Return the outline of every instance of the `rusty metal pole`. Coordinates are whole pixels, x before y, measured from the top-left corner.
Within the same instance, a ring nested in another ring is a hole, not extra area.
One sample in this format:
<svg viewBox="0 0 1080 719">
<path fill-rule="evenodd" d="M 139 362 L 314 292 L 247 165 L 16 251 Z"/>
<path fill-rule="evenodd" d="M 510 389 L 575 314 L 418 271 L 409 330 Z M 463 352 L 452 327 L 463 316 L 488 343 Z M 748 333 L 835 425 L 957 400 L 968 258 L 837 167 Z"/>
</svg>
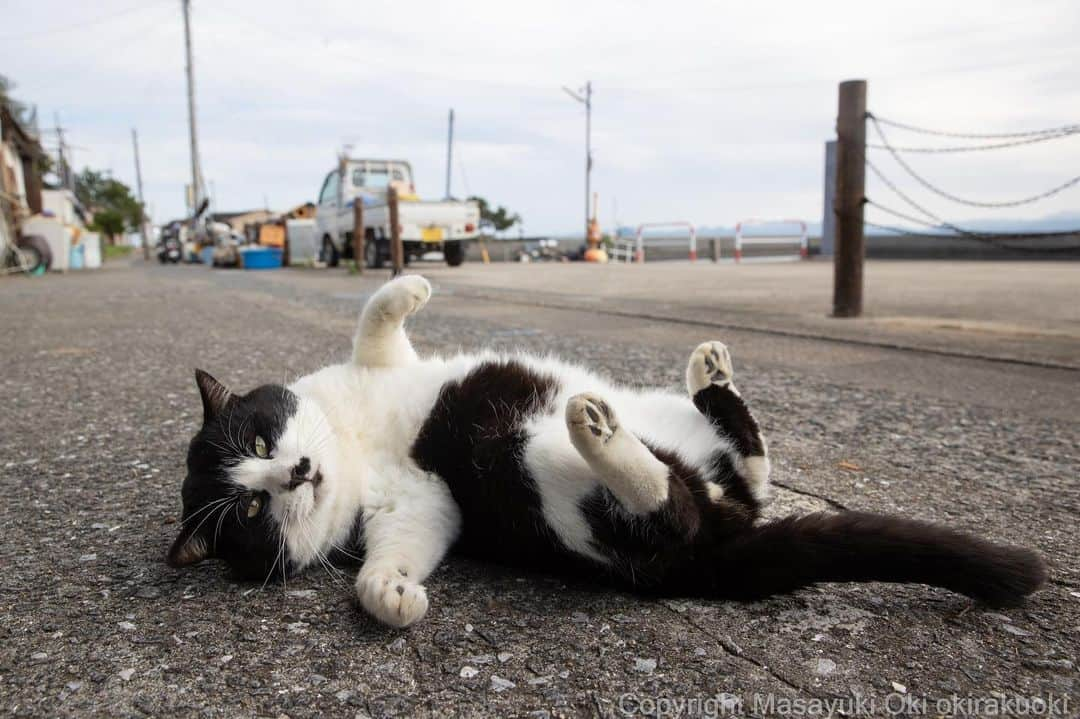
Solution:
<svg viewBox="0 0 1080 719">
<path fill-rule="evenodd" d="M 397 277 L 402 273 L 404 262 L 404 256 L 398 216 L 398 194 L 396 189 L 392 186 L 388 189 L 387 198 L 389 219 L 392 269 L 392 277 Z"/>
<path fill-rule="evenodd" d="M 365 263 L 364 247 L 365 245 L 365 234 L 363 222 L 363 205 L 362 198 L 357 196 L 354 201 L 354 219 L 353 242 L 353 251 L 356 268 L 358 274 L 362 274 L 364 269 Z"/>
<path fill-rule="evenodd" d="M 864 229 L 863 222 L 865 194 L 865 169 L 867 82 L 862 80 L 840 82 L 837 125 L 836 181 L 835 196 L 836 230 L 835 240 L 833 316 L 840 319 L 861 316 L 863 305 Z"/>
</svg>

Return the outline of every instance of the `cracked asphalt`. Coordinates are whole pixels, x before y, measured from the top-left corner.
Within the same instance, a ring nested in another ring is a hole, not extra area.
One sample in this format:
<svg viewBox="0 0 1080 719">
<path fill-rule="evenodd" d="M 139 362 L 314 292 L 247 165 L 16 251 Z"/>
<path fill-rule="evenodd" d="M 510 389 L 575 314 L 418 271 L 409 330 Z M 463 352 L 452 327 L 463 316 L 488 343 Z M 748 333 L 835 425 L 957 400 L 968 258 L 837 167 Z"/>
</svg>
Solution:
<svg viewBox="0 0 1080 719">
<path fill-rule="evenodd" d="M 1019 609 L 992 610 L 928 586 L 827 585 L 760 602 L 651 601 L 557 578 L 449 558 L 428 582 L 431 610 L 423 623 L 404 631 L 385 629 L 359 612 L 348 585 L 315 570 L 281 587 L 234 583 L 216 562 L 178 573 L 161 561 L 176 530 L 185 447 L 201 416 L 192 370 L 199 366 L 237 387 L 286 380 L 345 356 L 358 306 L 385 275 L 356 277 L 340 271 L 227 272 L 195 267 L 159 267 L 110 263 L 102 272 L 0 280 L 2 414 L 0 420 L 0 713 L 15 716 L 670 716 L 828 716 L 828 712 L 952 716 L 998 713 L 1074 716 L 1080 713 L 1080 562 L 1077 555 L 1080 507 L 1080 372 L 709 326 L 708 321 L 675 323 L 531 304 L 525 291 L 508 301 L 471 297 L 445 268 L 424 268 L 437 293 L 411 329 L 421 352 L 483 347 L 523 347 L 570 356 L 630 383 L 680 387 L 688 353 L 703 339 L 722 339 L 733 349 L 738 383 L 769 437 L 780 496 L 771 513 L 844 507 L 921 517 L 1040 549 L 1051 563 L 1052 583 Z"/>
</svg>

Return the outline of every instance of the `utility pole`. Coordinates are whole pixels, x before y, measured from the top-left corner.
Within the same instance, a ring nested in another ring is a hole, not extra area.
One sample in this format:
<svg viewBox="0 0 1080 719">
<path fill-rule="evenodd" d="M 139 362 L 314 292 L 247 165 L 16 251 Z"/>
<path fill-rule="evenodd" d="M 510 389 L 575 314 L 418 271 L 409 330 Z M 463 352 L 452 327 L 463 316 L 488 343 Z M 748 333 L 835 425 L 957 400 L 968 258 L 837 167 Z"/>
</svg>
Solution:
<svg viewBox="0 0 1080 719">
<path fill-rule="evenodd" d="M 64 137 L 64 128 L 62 127 L 58 113 L 54 113 L 55 129 L 58 141 L 58 161 L 57 174 L 62 187 L 69 190 L 74 191 L 73 175 L 69 157 L 70 153 L 66 152 L 66 143 Z"/>
<path fill-rule="evenodd" d="M 862 314 L 863 295 L 865 170 L 867 83 L 863 79 L 841 82 L 839 88 L 837 132 L 835 206 L 836 216 L 836 242 L 834 262 L 834 293 L 833 316 L 839 318 L 858 317 Z"/>
<path fill-rule="evenodd" d="M 190 0 L 181 0 L 184 20 L 187 90 L 192 181 L 192 207 L 197 211 L 202 198 L 201 171 L 198 152 L 197 139 L 194 85 L 194 75 L 192 54 L 190 24 Z M 191 223 L 195 223 L 194 213 Z"/>
<path fill-rule="evenodd" d="M 137 132 L 135 128 L 132 128 L 132 138 L 133 144 L 138 198 L 140 205 L 140 221 L 139 226 L 143 250 L 144 260 L 148 261 L 150 258 L 150 250 L 148 242 L 148 234 L 146 230 L 146 214 L 143 193 L 143 189 Z"/>
<path fill-rule="evenodd" d="M 454 124 L 454 111 L 452 107 L 449 111 L 447 148 L 446 173 L 445 195 L 444 199 L 451 199 L 452 152 Z"/>
<path fill-rule="evenodd" d="M 585 198 L 584 237 L 587 244 L 589 235 L 591 198 L 591 171 L 592 167 L 591 146 L 591 81 L 587 81 L 585 85 L 583 94 L 579 92 L 575 92 L 564 86 L 563 90 L 574 99 L 585 106 L 586 114 L 585 144 L 586 148 L 585 171 Z"/>
</svg>

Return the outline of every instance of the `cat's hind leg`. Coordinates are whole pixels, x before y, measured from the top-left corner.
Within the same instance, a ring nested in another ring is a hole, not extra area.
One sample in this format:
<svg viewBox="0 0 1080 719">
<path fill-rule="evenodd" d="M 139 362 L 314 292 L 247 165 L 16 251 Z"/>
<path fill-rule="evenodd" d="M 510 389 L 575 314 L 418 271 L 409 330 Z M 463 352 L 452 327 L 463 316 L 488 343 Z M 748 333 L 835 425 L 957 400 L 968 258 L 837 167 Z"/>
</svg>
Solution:
<svg viewBox="0 0 1080 719">
<path fill-rule="evenodd" d="M 760 501 L 768 497 L 768 482 L 770 471 L 767 445 L 759 426 L 732 381 L 734 372 L 730 352 L 722 342 L 712 341 L 699 345 L 691 355 L 686 372 L 688 393 L 697 408 L 726 437 L 731 441 L 741 460 L 738 469 L 748 483 L 755 498 Z"/>
<path fill-rule="evenodd" d="M 620 506 L 630 515 L 659 522 L 677 534 L 689 537 L 697 531 L 700 519 L 687 485 L 672 475 L 672 468 L 658 458 L 637 436 L 621 425 L 609 403 L 593 393 L 582 393 L 569 398 L 566 408 L 566 422 L 572 444 L 593 471 L 601 484 L 608 489 Z"/>
<path fill-rule="evenodd" d="M 417 361 L 417 356 L 406 334 L 403 323 L 407 317 L 419 311 L 428 301 L 432 292 L 429 282 L 420 275 L 405 275 L 382 285 L 363 307 L 353 342 L 353 362 L 361 366 L 372 367 L 389 367 L 405 365 Z"/>
</svg>

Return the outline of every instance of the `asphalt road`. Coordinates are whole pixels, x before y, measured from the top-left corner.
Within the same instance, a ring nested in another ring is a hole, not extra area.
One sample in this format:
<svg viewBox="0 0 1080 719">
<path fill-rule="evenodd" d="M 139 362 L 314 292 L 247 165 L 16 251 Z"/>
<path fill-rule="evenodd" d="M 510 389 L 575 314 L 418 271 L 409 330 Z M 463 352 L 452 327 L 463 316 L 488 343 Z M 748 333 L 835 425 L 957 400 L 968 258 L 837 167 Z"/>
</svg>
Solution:
<svg viewBox="0 0 1080 719">
<path fill-rule="evenodd" d="M 178 573 L 161 562 L 176 529 L 184 451 L 201 413 L 191 371 L 198 365 L 240 388 L 290 378 L 345 356 L 357 308 L 378 279 L 336 272 L 294 271 L 262 274 L 109 264 L 102 272 L 0 280 L 0 387 L 5 405 L 0 424 L 0 713 L 16 716 L 577 716 L 666 715 L 807 716 L 903 709 L 909 714 L 978 715 L 996 707 L 1023 714 L 1022 698 L 1037 697 L 1071 717 L 1080 712 L 1080 561 L 1076 552 L 1080 535 L 1080 374 L 1076 371 L 608 315 L 589 311 L 484 301 L 455 290 L 452 273 L 433 272 L 437 294 L 411 330 L 421 350 L 446 352 L 462 347 L 522 347 L 568 355 L 630 382 L 680 387 L 687 355 L 702 339 L 724 339 L 733 350 L 738 382 L 770 439 L 781 496 L 773 511 L 841 506 L 920 517 L 1039 548 L 1051 561 L 1052 583 L 1020 609 L 994 611 L 927 586 L 829 585 L 753 604 L 645 600 L 585 585 L 451 558 L 428 582 L 431 610 L 424 622 L 406 631 L 386 630 L 360 613 L 347 586 L 315 571 L 283 587 L 237 584 L 215 563 Z"/>
</svg>

